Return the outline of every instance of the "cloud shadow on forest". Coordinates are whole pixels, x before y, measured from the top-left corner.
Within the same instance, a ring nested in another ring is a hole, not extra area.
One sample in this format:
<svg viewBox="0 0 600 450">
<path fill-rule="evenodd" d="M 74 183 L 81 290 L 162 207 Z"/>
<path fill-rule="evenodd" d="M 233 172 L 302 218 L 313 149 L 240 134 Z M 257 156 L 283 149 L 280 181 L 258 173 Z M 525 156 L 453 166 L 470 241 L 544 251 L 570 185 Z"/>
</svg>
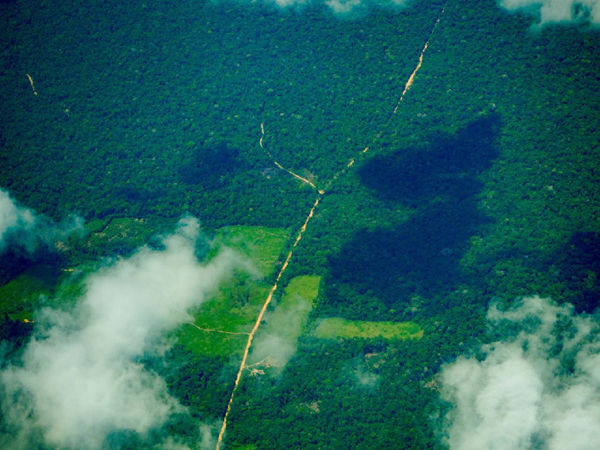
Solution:
<svg viewBox="0 0 600 450">
<path fill-rule="evenodd" d="M 475 273 L 483 278 L 496 264 L 503 262 L 520 266 L 523 273 L 546 274 L 550 277 L 547 283 L 540 281 L 534 289 L 535 294 L 558 299 L 573 304 L 576 314 L 593 313 L 600 305 L 600 233 L 592 231 L 579 231 L 572 234 L 564 244 L 549 252 L 542 249 L 535 249 L 520 247 L 508 248 L 485 254 L 485 260 L 480 260 L 478 265 L 479 271 Z M 517 298 L 525 292 L 531 292 L 532 288 L 529 277 L 516 278 L 512 284 L 513 291 L 507 291 L 504 285 L 499 293 L 495 286 L 486 286 L 493 295 L 503 295 L 509 298 Z M 565 290 L 558 294 L 552 288 L 558 287 L 556 283 L 562 286 Z M 490 284 L 494 284 L 493 279 Z"/>
<path fill-rule="evenodd" d="M 598 280 L 600 276 L 600 234 L 593 232 L 578 232 L 573 234 L 566 245 L 548 260 L 548 264 L 558 269 L 556 275 L 568 284 L 568 288 L 575 294 L 569 300 L 574 306 L 577 313 L 587 312 L 591 313 L 600 306 L 600 284 Z"/>
<path fill-rule="evenodd" d="M 223 143 L 209 144 L 199 147 L 194 150 L 190 161 L 180 168 L 180 176 L 182 181 L 189 185 L 200 185 L 207 189 L 217 189 L 223 184 L 225 177 L 232 176 L 241 164 L 238 159 L 239 151 Z"/>
<path fill-rule="evenodd" d="M 469 239 L 480 226 L 491 220 L 478 209 L 478 195 L 483 186 L 476 176 L 490 167 L 497 155 L 496 140 L 501 127 L 499 114 L 492 114 L 474 121 L 454 134 L 432 134 L 422 146 L 398 149 L 370 159 L 359 169 L 358 176 L 364 186 L 376 197 L 388 202 L 413 208 L 415 212 L 410 219 L 391 227 L 372 230 L 362 229 L 355 234 L 354 239 L 344 245 L 339 253 L 331 259 L 329 280 L 325 284 L 326 293 L 330 306 L 350 317 L 383 314 L 392 309 L 402 312 L 408 307 L 410 297 L 416 295 L 432 300 L 453 291 L 464 278 L 459 263 L 468 245 Z"/>
</svg>

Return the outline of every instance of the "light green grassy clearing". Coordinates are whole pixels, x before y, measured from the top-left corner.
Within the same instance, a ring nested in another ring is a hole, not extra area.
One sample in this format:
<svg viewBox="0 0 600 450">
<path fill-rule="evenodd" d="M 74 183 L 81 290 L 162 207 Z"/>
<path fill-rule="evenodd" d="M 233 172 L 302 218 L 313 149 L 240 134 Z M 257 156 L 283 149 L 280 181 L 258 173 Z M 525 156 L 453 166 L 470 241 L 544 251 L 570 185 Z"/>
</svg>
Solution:
<svg viewBox="0 0 600 450">
<path fill-rule="evenodd" d="M 284 291 L 284 295 L 274 311 L 267 315 L 265 326 L 261 328 L 261 333 L 278 335 L 295 342 L 302 332 L 307 320 L 308 315 L 312 309 L 313 303 L 317 296 L 320 280 L 320 276 L 300 276 L 292 279 Z"/>
<path fill-rule="evenodd" d="M 391 340 L 418 339 L 423 337 L 423 331 L 415 322 L 381 322 L 353 321 L 340 318 L 328 318 L 322 320 L 314 331 L 314 336 L 318 338 L 327 339 L 345 338 L 343 339 L 356 338 L 372 339 L 378 337 Z"/>
<path fill-rule="evenodd" d="M 167 221 L 152 219 L 124 218 L 118 218 L 110 220 L 92 220 L 85 224 L 86 233 L 85 237 L 71 237 L 66 240 L 66 254 L 70 256 L 70 264 L 77 266 L 84 262 L 93 262 L 98 263 L 101 258 L 106 256 L 123 255 L 128 255 L 151 242 L 155 235 L 158 243 L 158 237 L 166 230 Z M 173 225 L 169 223 L 169 231 Z"/>
<path fill-rule="evenodd" d="M 237 273 L 231 280 L 223 285 L 215 297 L 202 305 L 193 315 L 195 323 L 199 328 L 232 332 L 249 333 L 269 292 L 270 284 L 265 281 L 253 279 L 247 274 Z M 248 257 L 264 277 L 269 277 L 277 269 L 276 264 L 283 248 L 288 239 L 288 234 L 285 230 L 261 227 L 236 226 L 219 229 L 213 243 L 213 250 L 208 254 L 209 259 L 223 246 L 230 247 Z M 242 352 L 247 339 L 246 334 L 236 335 L 202 331 L 189 324 L 184 324 L 177 333 L 178 341 L 194 353 L 208 355 L 229 355 Z"/>
<path fill-rule="evenodd" d="M 262 227 L 242 226 L 231 226 L 219 229 L 214 237 L 213 247 L 217 249 L 223 246 L 229 247 L 241 253 L 246 256 L 255 264 L 257 268 L 264 277 L 268 277 L 274 273 L 279 257 L 284 245 L 289 240 L 289 235 L 287 231 L 283 229 Z"/>
<path fill-rule="evenodd" d="M 249 333 L 267 295 L 270 288 L 253 283 L 246 287 L 245 292 L 248 296 L 247 301 L 244 305 L 236 299 L 234 291 L 231 286 L 224 286 L 216 297 L 207 302 L 195 313 L 193 322 L 200 328 L 211 330 L 216 330 L 239 333 Z M 177 334 L 179 342 L 195 353 L 214 356 L 241 353 L 248 338 L 248 334 L 229 334 L 203 331 L 189 324 L 184 324 Z"/>
<path fill-rule="evenodd" d="M 286 288 L 283 296 L 275 310 L 267 314 L 264 325 L 259 329 L 253 347 L 253 351 L 249 362 L 252 364 L 270 356 L 283 366 L 295 350 L 299 336 L 303 333 L 308 317 L 318 293 L 320 276 L 300 276 L 292 279 Z"/>
<path fill-rule="evenodd" d="M 283 297 L 278 308 L 285 308 L 296 303 L 299 298 L 310 302 L 311 308 L 318 294 L 321 276 L 299 276 L 292 279 L 285 289 Z"/>
</svg>

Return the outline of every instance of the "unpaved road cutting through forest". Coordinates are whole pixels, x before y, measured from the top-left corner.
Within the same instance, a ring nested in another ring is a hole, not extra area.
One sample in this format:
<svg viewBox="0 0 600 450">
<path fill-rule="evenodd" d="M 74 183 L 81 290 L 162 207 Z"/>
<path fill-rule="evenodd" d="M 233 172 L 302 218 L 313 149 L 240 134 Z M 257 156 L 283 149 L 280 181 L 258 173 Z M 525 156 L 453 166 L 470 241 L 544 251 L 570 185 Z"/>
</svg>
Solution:
<svg viewBox="0 0 600 450">
<path fill-rule="evenodd" d="M 222 426 L 217 441 L 216 450 L 219 450 L 227 425 L 227 420 L 235 394 L 244 370 L 246 367 L 246 363 L 253 338 L 261 323 L 268 306 L 270 303 L 274 294 L 278 287 L 278 283 L 281 277 L 286 270 L 295 248 L 301 239 L 306 229 L 309 222 L 313 216 L 314 212 L 320 200 L 318 196 L 297 236 L 295 241 L 284 262 L 277 276 L 274 284 L 269 292 L 268 296 L 258 316 L 254 326 L 249 335 L 236 378 L 223 420 Z"/>
<path fill-rule="evenodd" d="M 424 46 L 420 55 L 418 64 L 413 72 L 409 78 L 401 95 L 396 106 L 393 111 L 394 115 L 396 113 L 404 97 L 407 92 L 412 86 L 414 82 L 417 73 L 421 67 L 422 63 L 423 63 L 424 55 L 428 47 L 431 38 L 436 29 L 445 10 L 445 5 L 444 5 L 431 32 L 427 41 Z M 365 153 L 368 149 L 368 146 L 365 150 Z"/>
<path fill-rule="evenodd" d="M 328 183 L 326 188 L 322 190 L 318 190 L 318 195 L 306 219 L 297 236 L 292 248 L 288 254 L 265 301 L 253 328 L 250 332 L 231 394 L 223 420 L 216 446 L 216 450 L 219 450 L 227 427 L 227 420 L 229 415 L 236 391 L 244 371 L 247 368 L 246 363 L 253 338 L 261 323 L 268 306 L 272 299 L 274 292 L 277 290 L 278 284 L 290 261 L 293 253 L 314 214 L 322 195 L 331 184 L 335 180 L 349 168 L 354 164 L 355 160 L 351 159 L 344 169 L 334 175 Z M 420 54 L 419 61 L 415 69 L 410 76 L 398 101 L 392 113 L 383 128 L 376 136 L 370 145 L 379 138 L 388 127 L 392 117 L 397 111 L 405 95 L 414 83 L 416 75 L 422 65 L 425 52 L 428 48 L 429 42 L 445 10 L 445 3 Z M 287 172 L 296 178 L 304 182 L 317 189 L 315 185 L 310 181 L 296 174 L 280 165 L 263 145 L 263 140 L 265 135 L 264 124 L 261 122 L 261 136 L 259 142 L 260 147 L 265 150 L 274 163 L 278 168 Z M 368 153 L 370 146 L 366 146 L 360 153 Z"/>
</svg>

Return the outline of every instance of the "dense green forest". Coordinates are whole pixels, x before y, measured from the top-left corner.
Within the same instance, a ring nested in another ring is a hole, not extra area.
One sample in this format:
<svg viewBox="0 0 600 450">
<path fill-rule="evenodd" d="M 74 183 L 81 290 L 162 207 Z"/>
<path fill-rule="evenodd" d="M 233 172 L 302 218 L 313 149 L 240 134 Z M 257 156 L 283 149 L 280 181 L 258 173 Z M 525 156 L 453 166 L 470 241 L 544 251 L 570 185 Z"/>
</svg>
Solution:
<svg viewBox="0 0 600 450">
<path fill-rule="evenodd" d="M 85 230 L 30 252 L 16 246 L 0 247 L 1 370 L 19 364 L 30 339 L 45 340 L 51 332 L 35 325 L 44 306 L 70 311 L 88 288 L 86 277 L 128 257 L 144 244 L 157 251 L 181 217 L 198 217 L 204 236 L 195 248 L 196 257 L 209 261 L 220 246 L 234 247 L 260 268 L 257 276 L 236 272 L 205 309 L 192 309 L 192 321 L 169 334 L 170 347 L 134 358 L 136 363 L 163 380 L 170 395 L 185 407 L 145 433 L 130 429 L 107 430 L 104 447 L 135 449 L 183 445 L 205 449 L 218 434 L 240 362 L 245 336 L 199 341 L 189 323 L 247 335 L 263 300 L 290 250 L 294 251 L 267 313 L 266 326 L 283 320 L 276 307 L 293 303 L 294 296 L 307 297 L 287 364 L 261 367 L 263 373 L 245 371 L 232 405 L 225 442 L 231 449 L 447 449 L 441 418 L 451 406 L 439 396 L 439 372 L 460 355 L 471 354 L 492 338 L 486 331 L 486 312 L 491 303 L 507 307 L 524 296 L 538 295 L 573 305 L 577 313 L 592 313 L 600 303 L 600 31 L 585 24 L 561 24 L 532 29 L 532 16 L 507 12 L 491 0 L 414 0 L 399 8 L 373 6 L 359 17 L 337 17 L 323 4 L 281 9 L 270 3 L 192 0 L 136 1 L 0 1 L 0 189 L 50 222 L 59 223 L 74 214 L 84 218 Z M 325 320 L 356 326 L 377 321 L 415 328 L 410 338 L 340 333 L 325 338 L 316 331 Z M 289 289 L 302 275 L 318 282 L 318 293 Z M 292 244 L 317 197 L 321 200 L 298 246 Z M 421 55 L 424 61 L 396 113 L 392 113 Z M 61 448 L 44 441 L 39 431 L 24 448 Z M 15 430 L 4 405 L 0 433 L 6 436 Z M 315 188 L 280 169 L 278 165 L 314 183 Z"/>
</svg>

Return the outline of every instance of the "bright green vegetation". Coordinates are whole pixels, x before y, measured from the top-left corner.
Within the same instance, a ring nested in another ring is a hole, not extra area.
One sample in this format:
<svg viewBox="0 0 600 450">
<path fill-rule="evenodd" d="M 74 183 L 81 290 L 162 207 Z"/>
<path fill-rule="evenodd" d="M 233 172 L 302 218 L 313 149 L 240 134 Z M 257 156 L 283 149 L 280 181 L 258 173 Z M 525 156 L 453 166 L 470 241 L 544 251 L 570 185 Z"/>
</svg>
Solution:
<svg viewBox="0 0 600 450">
<path fill-rule="evenodd" d="M 273 358 L 280 367 L 285 365 L 297 348 L 297 341 L 304 331 L 309 314 L 313 307 L 313 303 L 319 292 L 320 276 L 300 276 L 292 279 L 284 290 L 284 294 L 275 309 L 266 315 L 264 323 L 258 331 L 253 344 L 253 351 L 249 361 L 254 364 L 268 357 Z"/>
<path fill-rule="evenodd" d="M 81 241 L 75 243 L 75 250 L 87 256 L 87 258 L 100 256 L 99 252 L 109 252 L 109 254 L 127 254 L 133 251 L 137 248 L 148 243 L 150 239 L 157 231 L 155 221 L 141 218 L 135 218 L 121 217 L 108 220 L 93 220 L 86 224 L 86 228 L 88 235 Z"/>
<path fill-rule="evenodd" d="M 280 306 L 284 306 L 287 304 L 293 304 L 294 300 L 298 298 L 302 298 L 311 302 L 311 306 L 318 294 L 321 277 L 317 276 L 299 276 L 292 279 L 285 289 L 285 295 L 282 300 Z"/>
<path fill-rule="evenodd" d="M 114 217 L 105 219 L 93 219 L 85 223 L 86 234 L 82 239 L 69 238 L 66 243 L 68 248 L 65 252 L 66 257 L 63 262 L 64 268 L 72 268 L 88 262 L 95 263 L 103 257 L 113 257 L 117 255 L 129 255 L 139 247 L 150 244 L 165 230 L 172 230 L 174 224 L 161 219 L 151 218 L 121 217 Z"/>
<path fill-rule="evenodd" d="M 258 269 L 263 277 L 270 277 L 278 267 L 276 265 L 283 247 L 289 238 L 289 234 L 285 229 L 253 226 L 229 226 L 220 228 L 215 235 L 214 242 L 214 247 L 217 249 L 221 246 L 229 247 L 247 256 Z"/>
<path fill-rule="evenodd" d="M 314 300 L 316 299 L 319 291 L 320 276 L 299 276 L 292 279 L 286 287 L 283 296 L 276 307 L 274 311 L 270 313 L 266 324 L 262 330 L 267 333 L 277 330 L 283 330 L 289 336 L 297 339 L 302 331 L 302 327 L 305 325 L 308 314 L 312 309 Z"/>
<path fill-rule="evenodd" d="M 396 323 L 387 321 L 381 322 L 357 321 L 348 320 L 340 318 L 326 318 L 321 321 L 313 333 L 315 337 L 325 339 L 332 339 L 341 338 L 345 339 L 358 338 L 369 339 L 382 338 L 391 340 L 398 339 L 419 339 L 423 337 L 423 331 L 418 324 L 411 322 L 406 322 Z"/>
<path fill-rule="evenodd" d="M 216 297 L 205 303 L 194 316 L 194 323 L 199 327 L 204 329 L 224 331 L 232 333 L 249 333 L 252 327 L 268 293 L 269 288 L 264 286 L 246 285 L 237 292 L 241 292 L 244 298 L 243 302 L 236 296 L 235 289 L 230 286 L 224 286 Z M 196 354 L 213 355 L 230 355 L 234 353 L 241 353 L 247 340 L 247 334 L 232 334 L 203 331 L 189 324 L 184 324 L 177 334 L 178 341 Z"/>
<path fill-rule="evenodd" d="M 199 308 L 194 314 L 194 323 L 202 329 L 224 331 L 229 333 L 202 331 L 190 324 L 185 324 L 178 332 L 178 341 L 195 353 L 205 355 L 229 355 L 243 351 L 247 338 L 247 334 L 227 334 L 231 333 L 249 333 L 270 290 L 271 277 L 277 268 L 276 264 L 288 236 L 286 230 L 261 227 L 241 226 L 220 228 L 215 235 L 212 252 L 216 252 L 223 246 L 230 247 L 246 256 L 264 278 L 257 279 L 246 273 L 236 273 L 232 279 L 222 286 L 218 294 Z"/>
</svg>

